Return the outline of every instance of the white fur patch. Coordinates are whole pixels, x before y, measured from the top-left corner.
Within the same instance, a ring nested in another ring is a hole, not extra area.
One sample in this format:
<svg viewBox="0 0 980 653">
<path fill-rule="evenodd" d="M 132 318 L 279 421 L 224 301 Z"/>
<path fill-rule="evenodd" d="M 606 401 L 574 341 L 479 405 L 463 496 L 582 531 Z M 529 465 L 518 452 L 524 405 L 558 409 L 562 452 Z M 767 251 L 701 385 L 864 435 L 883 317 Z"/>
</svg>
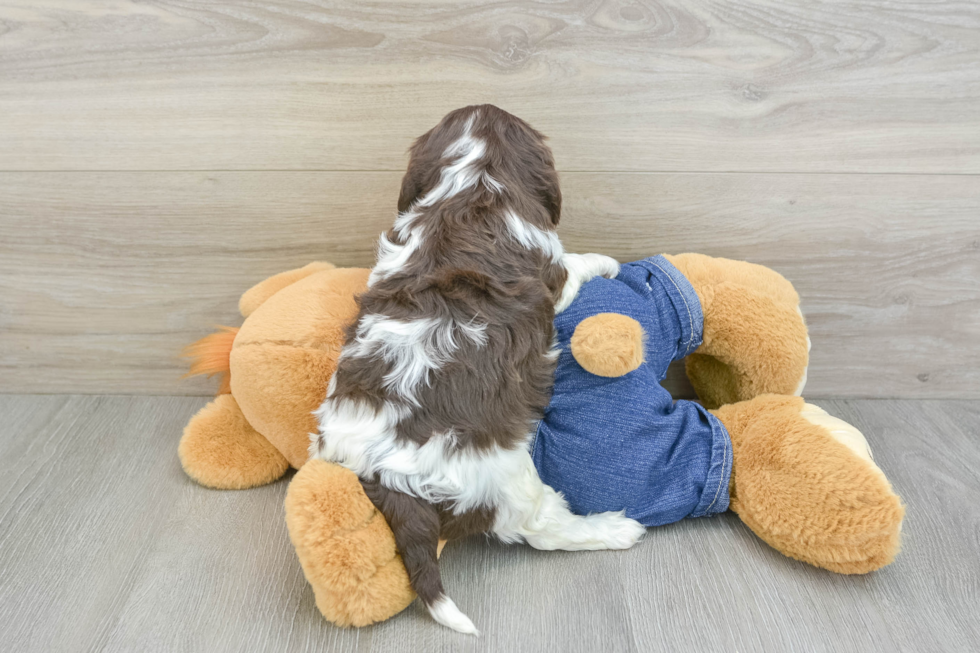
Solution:
<svg viewBox="0 0 980 653">
<path fill-rule="evenodd" d="M 480 347 L 486 344 L 486 324 L 460 323 L 448 318 L 423 318 L 412 320 L 399 320 L 376 314 L 362 316 L 354 340 L 345 347 L 340 355 L 344 358 L 355 357 L 360 358 L 378 356 L 393 366 L 383 379 L 384 388 L 415 405 L 419 405 L 415 393 L 420 384 L 429 382 L 429 374 L 449 361 L 459 347 L 457 332 Z"/>
<path fill-rule="evenodd" d="M 553 330 L 549 350 L 544 355 L 545 360 L 552 364 L 557 363 L 562 351 L 558 340 L 558 335 L 556 330 Z"/>
<path fill-rule="evenodd" d="M 447 158 L 459 157 L 450 165 L 443 168 L 440 172 L 440 182 L 417 203 L 418 207 L 428 207 L 444 199 L 452 197 L 462 191 L 474 187 L 481 182 L 490 190 L 496 192 L 503 190 L 503 186 L 477 165 L 486 152 L 486 145 L 483 140 L 472 136 L 471 132 L 472 126 L 478 114 L 474 113 L 468 120 L 464 128 L 463 135 L 448 147 L 443 154 Z"/>
<path fill-rule="evenodd" d="M 408 407 L 386 402 L 378 412 L 368 404 L 344 398 L 333 398 L 336 382 L 332 378 L 325 401 L 315 413 L 319 426 L 319 435 L 312 440 L 310 451 L 311 456 L 338 463 L 366 477 L 370 477 L 376 460 L 389 457 L 395 447 L 395 426 L 409 414 Z"/>
<path fill-rule="evenodd" d="M 388 239 L 386 234 L 382 234 L 379 240 L 377 250 L 377 261 L 369 276 L 368 287 L 372 286 L 378 281 L 389 277 L 401 270 L 416 251 L 421 247 L 424 231 L 420 225 L 409 231 L 408 235 L 403 244 L 394 243 Z"/>
<path fill-rule="evenodd" d="M 645 532 L 645 527 L 635 520 L 625 517 L 622 512 L 610 512 L 581 516 L 573 514 L 561 494 L 542 482 L 529 454 L 522 449 L 523 456 L 518 459 L 520 465 L 511 470 L 511 475 L 503 486 L 503 500 L 496 504 L 497 513 L 492 532 L 504 542 L 525 541 L 536 549 L 588 550 L 629 548 L 639 540 Z"/>
<path fill-rule="evenodd" d="M 542 230 L 528 223 L 511 210 L 507 210 L 505 217 L 509 233 L 519 243 L 527 249 L 537 249 L 541 251 L 555 264 L 559 264 L 562 260 L 564 253 L 563 247 L 557 235 L 553 232 Z"/>
<path fill-rule="evenodd" d="M 395 439 L 395 425 L 410 413 L 408 408 L 388 403 L 378 414 L 366 405 L 347 399 L 327 399 L 316 414 L 319 419 L 322 447 L 312 452 L 318 457 L 338 463 L 367 478 L 377 475 L 383 486 L 435 503 L 450 501 L 455 502 L 455 512 L 459 513 L 485 506 L 497 505 L 502 499 L 501 486 L 510 480 L 514 469 L 522 469 L 527 452 L 523 449 L 511 450 L 500 449 L 489 452 L 456 449 L 456 436 L 452 431 L 434 435 L 423 445 Z"/>
<path fill-rule="evenodd" d="M 584 254 L 570 254 L 564 254 L 561 261 L 567 272 L 567 279 L 562 291 L 562 295 L 555 307 L 555 314 L 560 313 L 570 305 L 577 295 L 583 283 L 597 276 L 602 276 L 608 278 L 615 278 L 619 272 L 619 263 L 610 257 L 594 253 Z"/>
<path fill-rule="evenodd" d="M 550 363 L 556 363 L 560 357 L 561 351 L 560 347 L 555 344 L 545 355 L 545 359 Z"/>
<path fill-rule="evenodd" d="M 420 215 L 419 208 L 429 207 L 442 200 L 449 198 L 482 182 L 489 190 L 500 193 L 504 186 L 492 177 L 478 165 L 486 150 L 486 142 L 471 135 L 472 125 L 476 117 L 476 113 L 466 122 L 463 135 L 448 147 L 443 154 L 447 158 L 455 158 L 454 162 L 440 170 L 440 182 L 408 210 L 397 217 L 394 226 L 395 233 L 404 244 L 393 243 L 383 233 L 379 241 L 377 251 L 377 262 L 369 276 L 368 287 L 372 286 L 378 281 L 389 277 L 400 271 L 422 244 L 424 235 L 422 225 L 414 226 L 414 222 Z"/>
<path fill-rule="evenodd" d="M 311 447 L 311 455 L 343 465 L 363 477 L 370 478 L 377 474 L 383 486 L 424 499 L 429 503 L 453 502 L 456 514 L 491 505 L 498 510 L 492 532 L 506 542 L 526 541 L 535 548 L 576 550 L 629 548 L 646 532 L 643 526 L 619 513 L 604 513 L 586 516 L 573 515 L 561 495 L 541 481 L 528 451 L 529 439 L 514 449 L 495 448 L 489 451 L 455 450 L 455 436 L 452 432 L 435 435 L 423 445 L 395 440 L 395 425 L 408 414 L 408 409 L 388 403 L 378 413 L 365 404 L 347 399 L 328 398 L 318 411 L 321 445 Z"/>
<path fill-rule="evenodd" d="M 646 532 L 642 525 L 620 513 L 605 513 L 583 516 L 573 515 L 561 495 L 541 482 L 528 451 L 529 439 L 513 450 L 496 448 L 489 451 L 457 450 L 454 431 L 436 435 L 423 445 L 395 440 L 395 426 L 410 413 L 407 408 L 386 403 L 379 412 L 359 402 L 331 397 L 336 384 L 332 381 L 328 397 L 316 414 L 320 425 L 319 443 L 315 441 L 311 447 L 311 456 L 339 463 L 367 479 L 377 474 L 383 486 L 435 503 L 451 500 L 456 514 L 490 505 L 497 510 L 492 532 L 505 542 L 525 541 L 538 549 L 624 549 L 633 545 Z M 437 622 L 462 633 L 478 634 L 474 625 L 449 597 L 443 595 L 427 609 Z"/>
<path fill-rule="evenodd" d="M 443 595 L 430 606 L 426 606 L 429 612 L 435 621 L 458 632 L 466 634 L 479 635 L 478 631 L 470 619 L 464 614 L 459 609 L 453 601 L 447 595 Z"/>
</svg>

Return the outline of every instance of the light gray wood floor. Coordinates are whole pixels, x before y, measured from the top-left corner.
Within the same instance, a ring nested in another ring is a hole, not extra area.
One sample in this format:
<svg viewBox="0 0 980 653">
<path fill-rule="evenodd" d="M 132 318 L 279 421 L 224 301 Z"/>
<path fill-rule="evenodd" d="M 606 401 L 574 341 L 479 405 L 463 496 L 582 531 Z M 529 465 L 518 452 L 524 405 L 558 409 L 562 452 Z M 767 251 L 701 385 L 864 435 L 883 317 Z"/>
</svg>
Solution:
<svg viewBox="0 0 980 653">
<path fill-rule="evenodd" d="M 758 540 L 731 514 L 654 529 L 630 552 L 554 553 L 474 539 L 448 548 L 442 568 L 449 592 L 484 632 L 479 640 L 458 635 L 434 624 L 417 604 L 384 624 L 360 630 L 336 629 L 320 617 L 287 537 L 282 504 L 288 479 L 264 488 L 240 492 L 211 491 L 195 485 L 183 474 L 174 451 L 183 425 L 207 399 L 194 397 L 39 396 L 0 396 L 0 651 L 36 651 L 499 651 L 977 651 L 980 647 L 977 606 L 980 595 L 980 402 L 888 400 L 819 401 L 820 405 L 864 430 L 878 461 L 908 505 L 903 552 L 892 566 L 863 578 L 834 575 L 782 557 Z"/>
</svg>

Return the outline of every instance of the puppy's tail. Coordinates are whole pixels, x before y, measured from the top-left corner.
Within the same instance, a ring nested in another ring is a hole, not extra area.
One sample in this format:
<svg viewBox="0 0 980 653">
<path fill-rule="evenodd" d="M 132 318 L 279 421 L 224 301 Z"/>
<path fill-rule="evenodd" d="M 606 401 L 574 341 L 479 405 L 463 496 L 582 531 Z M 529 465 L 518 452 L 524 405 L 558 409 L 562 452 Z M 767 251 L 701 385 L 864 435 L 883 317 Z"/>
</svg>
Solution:
<svg viewBox="0 0 980 653">
<path fill-rule="evenodd" d="M 362 479 L 361 482 L 366 494 L 386 519 L 394 535 L 397 549 L 401 554 L 412 587 L 423 602 L 431 615 L 437 622 L 461 633 L 479 635 L 478 631 L 470 620 L 445 593 L 442 583 L 437 554 L 440 529 L 439 514 L 435 507 L 421 499 L 384 487 L 376 478 L 369 481 Z"/>
</svg>

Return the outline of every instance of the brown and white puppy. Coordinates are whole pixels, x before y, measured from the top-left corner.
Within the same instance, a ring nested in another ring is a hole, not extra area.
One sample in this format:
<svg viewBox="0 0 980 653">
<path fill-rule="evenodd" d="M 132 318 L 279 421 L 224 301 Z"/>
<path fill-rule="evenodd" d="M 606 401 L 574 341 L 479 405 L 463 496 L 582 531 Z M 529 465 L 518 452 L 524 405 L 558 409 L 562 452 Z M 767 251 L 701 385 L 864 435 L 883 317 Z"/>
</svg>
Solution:
<svg viewBox="0 0 980 653">
<path fill-rule="evenodd" d="M 318 412 L 320 431 L 311 445 L 311 455 L 341 464 L 358 473 L 366 492 L 390 524 L 414 589 L 438 622 L 461 632 L 477 633 L 472 623 L 444 593 L 437 560 L 437 541 L 487 531 L 508 542 L 523 540 L 540 549 L 629 548 L 644 533 L 643 526 L 619 513 L 573 516 L 563 498 L 539 479 L 528 451 L 531 430 L 549 401 L 558 351 L 552 350 L 554 313 L 570 304 L 582 282 L 597 275 L 616 276 L 619 264 L 605 256 L 565 254 L 555 232 L 560 217 L 561 195 L 552 156 L 541 135 L 523 121 L 489 104 L 454 111 L 413 144 L 398 203 L 399 214 L 392 229 L 382 236 L 375 265 L 325 400 Z"/>
</svg>

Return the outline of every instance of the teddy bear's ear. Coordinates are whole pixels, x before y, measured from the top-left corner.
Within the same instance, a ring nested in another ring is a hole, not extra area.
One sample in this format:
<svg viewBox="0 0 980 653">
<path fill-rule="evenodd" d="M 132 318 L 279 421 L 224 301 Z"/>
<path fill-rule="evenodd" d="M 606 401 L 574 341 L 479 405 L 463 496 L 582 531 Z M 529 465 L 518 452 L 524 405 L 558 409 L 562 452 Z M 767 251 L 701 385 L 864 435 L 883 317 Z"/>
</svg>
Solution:
<svg viewBox="0 0 980 653">
<path fill-rule="evenodd" d="M 571 339 L 571 351 L 577 362 L 587 371 L 598 376 L 609 377 L 617 377 L 622 376 L 638 368 L 644 361 L 644 332 L 639 322 L 632 318 L 618 313 L 602 313 L 587 318 L 578 324 Z"/>
<path fill-rule="evenodd" d="M 242 316 L 247 318 L 262 304 L 280 290 L 298 281 L 318 272 L 336 268 L 332 263 L 317 261 L 300 268 L 283 272 L 268 278 L 252 287 L 242 295 L 239 301 L 239 309 Z"/>
</svg>

